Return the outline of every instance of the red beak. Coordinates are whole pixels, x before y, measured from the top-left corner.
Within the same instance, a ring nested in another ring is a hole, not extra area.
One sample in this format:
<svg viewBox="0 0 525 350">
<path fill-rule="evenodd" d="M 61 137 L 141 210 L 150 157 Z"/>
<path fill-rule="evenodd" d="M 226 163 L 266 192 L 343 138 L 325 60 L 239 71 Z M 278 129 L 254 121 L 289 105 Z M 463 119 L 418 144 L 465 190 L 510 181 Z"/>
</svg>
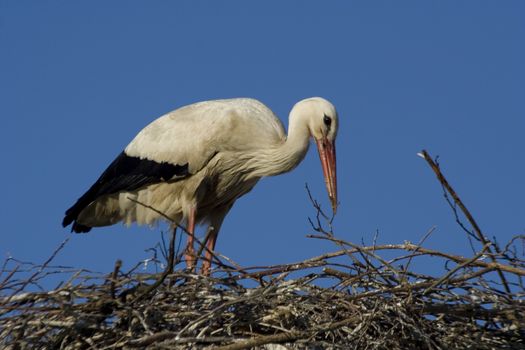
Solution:
<svg viewBox="0 0 525 350">
<path fill-rule="evenodd" d="M 325 181 L 328 193 L 331 203 L 334 215 L 336 212 L 338 203 L 337 200 L 337 187 L 336 164 L 336 151 L 334 142 L 330 141 L 326 138 L 316 140 L 317 145 L 323 170 Z"/>
</svg>

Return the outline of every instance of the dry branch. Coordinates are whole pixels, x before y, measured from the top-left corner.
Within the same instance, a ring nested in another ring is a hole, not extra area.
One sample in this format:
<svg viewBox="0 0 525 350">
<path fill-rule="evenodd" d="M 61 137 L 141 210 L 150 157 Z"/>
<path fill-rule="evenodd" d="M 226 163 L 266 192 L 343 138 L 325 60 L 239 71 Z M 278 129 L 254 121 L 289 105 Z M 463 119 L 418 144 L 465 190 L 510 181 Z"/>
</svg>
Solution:
<svg viewBox="0 0 525 350">
<path fill-rule="evenodd" d="M 485 237 L 476 221 L 470 212 L 461 200 L 441 171 L 438 163 L 432 159 L 426 150 L 421 151 L 421 156 L 425 159 L 436 175 L 439 181 L 446 190 L 452 197 L 454 201 L 455 205 L 459 206 L 459 207 L 473 228 L 479 241 L 485 246 L 489 243 L 488 239 Z M 498 269 L 497 271 L 501 280 L 503 285 L 508 293 L 510 292 L 510 288 L 502 271 Z M 493 262 L 496 262 L 496 259 L 492 253 L 492 250 L 488 246 L 489 255 Z"/>
</svg>

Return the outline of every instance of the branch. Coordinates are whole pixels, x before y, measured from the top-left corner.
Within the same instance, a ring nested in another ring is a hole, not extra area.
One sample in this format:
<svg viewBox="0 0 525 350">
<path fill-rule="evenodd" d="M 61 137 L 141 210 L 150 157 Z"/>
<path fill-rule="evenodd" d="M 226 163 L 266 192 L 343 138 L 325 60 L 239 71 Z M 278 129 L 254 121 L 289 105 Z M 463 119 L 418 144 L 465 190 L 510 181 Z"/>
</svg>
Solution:
<svg viewBox="0 0 525 350">
<path fill-rule="evenodd" d="M 477 223 L 473 217 L 470 212 L 463 203 L 457 194 L 451 186 L 441 171 L 438 164 L 432 159 L 426 150 L 422 150 L 419 154 L 422 158 L 426 160 L 429 165 L 436 175 L 439 181 L 452 197 L 456 205 L 458 205 L 465 216 L 472 226 L 478 238 L 485 247 L 489 242 L 485 237 Z M 508 283 L 504 275 L 500 269 L 497 269 L 498 274 L 507 293 L 511 293 Z M 489 255 L 492 261 L 496 264 L 496 259 L 493 255 L 489 245 L 488 249 Z"/>
</svg>

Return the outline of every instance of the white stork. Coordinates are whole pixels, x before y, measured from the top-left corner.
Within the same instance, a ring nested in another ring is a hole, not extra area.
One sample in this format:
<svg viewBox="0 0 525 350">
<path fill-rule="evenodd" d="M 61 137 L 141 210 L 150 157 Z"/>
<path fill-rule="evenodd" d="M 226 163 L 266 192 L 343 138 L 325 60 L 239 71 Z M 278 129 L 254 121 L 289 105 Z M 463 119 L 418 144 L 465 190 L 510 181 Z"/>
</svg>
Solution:
<svg viewBox="0 0 525 350">
<path fill-rule="evenodd" d="M 89 189 L 65 214 L 63 226 L 72 225 L 72 231 L 78 233 L 88 232 L 93 227 L 107 226 L 121 221 L 128 225 L 133 223 L 153 225 L 157 221 L 166 217 L 172 218 L 179 224 L 185 224 L 189 235 L 185 256 L 187 266 L 193 269 L 195 264 L 194 239 L 195 225 L 208 224 L 208 234 L 207 249 L 203 263 L 203 273 L 209 273 L 212 255 L 221 224 L 237 198 L 249 192 L 262 177 L 277 175 L 291 170 L 299 164 L 307 152 L 310 136 L 316 141 L 329 197 L 334 213 L 337 205 L 336 166 L 335 140 L 338 128 L 338 118 L 336 110 L 330 102 L 318 96 L 299 101 L 290 112 L 288 134 L 286 136 L 282 123 L 268 107 L 254 99 L 243 98 L 209 101 L 192 104 L 173 111 L 157 119 L 144 128 L 109 166 Z"/>
</svg>

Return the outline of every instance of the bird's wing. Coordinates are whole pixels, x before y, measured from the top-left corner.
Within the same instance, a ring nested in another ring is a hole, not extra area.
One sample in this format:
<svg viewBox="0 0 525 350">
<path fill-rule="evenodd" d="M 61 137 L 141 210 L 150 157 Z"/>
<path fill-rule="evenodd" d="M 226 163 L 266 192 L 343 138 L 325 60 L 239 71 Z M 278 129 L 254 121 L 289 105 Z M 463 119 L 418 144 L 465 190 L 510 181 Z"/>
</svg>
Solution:
<svg viewBox="0 0 525 350">
<path fill-rule="evenodd" d="M 269 109 L 258 101 L 246 99 L 201 102 L 180 108 L 157 119 L 141 130 L 125 149 L 108 167 L 91 187 L 66 213 L 63 223 L 64 228 L 75 221 L 83 209 L 100 197 L 124 191 L 133 191 L 150 184 L 181 179 L 190 176 L 203 168 L 214 155 L 221 151 L 255 147 L 263 142 L 275 142 L 283 137 L 282 125 Z M 86 232 L 90 229 L 75 222 L 72 229 L 76 232 Z"/>
<path fill-rule="evenodd" d="M 82 210 L 98 198 L 107 195 L 124 191 L 133 191 L 146 185 L 188 176 L 188 165 L 175 165 L 163 162 L 159 163 L 146 159 L 141 159 L 137 157 L 130 157 L 123 150 L 107 168 L 93 185 L 77 201 L 73 206 L 66 211 L 65 216 L 62 223 L 64 227 L 75 221 Z M 78 232 L 87 232 L 90 228 L 74 223 L 72 230 Z"/>
<path fill-rule="evenodd" d="M 202 168 L 215 153 L 225 150 L 242 150 L 252 148 L 263 147 L 267 144 L 274 144 L 283 140 L 285 136 L 283 127 L 277 117 L 264 105 L 257 100 L 249 99 L 228 99 L 202 102 L 183 107 L 165 115 L 156 120 L 143 129 L 127 147 L 125 151 L 127 155 L 173 164 L 188 164 L 190 173 L 194 173 Z"/>
</svg>

